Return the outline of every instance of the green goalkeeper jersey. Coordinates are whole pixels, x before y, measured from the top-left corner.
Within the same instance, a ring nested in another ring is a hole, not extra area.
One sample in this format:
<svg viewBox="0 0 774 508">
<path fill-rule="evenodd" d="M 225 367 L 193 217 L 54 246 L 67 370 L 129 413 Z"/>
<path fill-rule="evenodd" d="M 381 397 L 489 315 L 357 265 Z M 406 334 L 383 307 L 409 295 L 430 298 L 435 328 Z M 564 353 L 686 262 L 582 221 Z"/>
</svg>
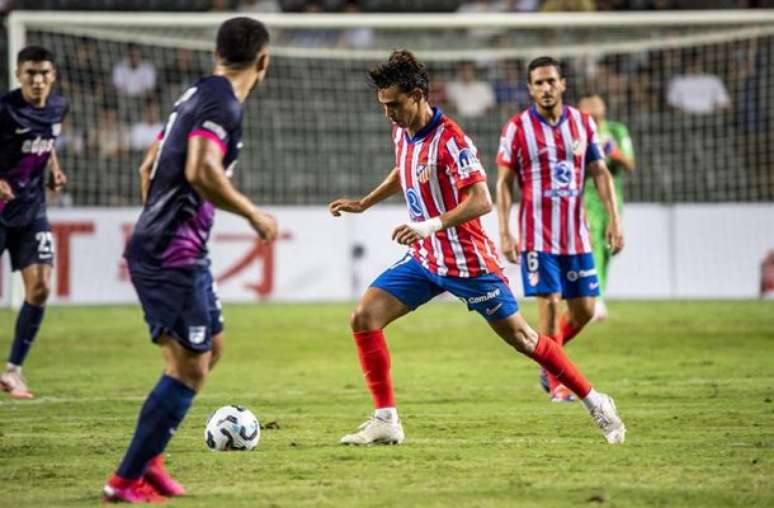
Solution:
<svg viewBox="0 0 774 508">
<path fill-rule="evenodd" d="M 601 126 L 598 126 L 598 133 L 600 140 L 600 145 L 607 156 L 611 151 L 617 147 L 625 157 L 634 160 L 634 151 L 632 141 L 628 130 L 623 123 L 605 120 Z M 588 181 L 584 191 L 586 207 L 590 214 L 599 211 L 605 213 L 604 206 L 593 182 Z M 615 191 L 619 208 L 623 205 L 621 174 L 626 170 L 617 164 L 613 163 L 609 157 L 606 157 L 605 161 L 613 177 Z"/>
</svg>

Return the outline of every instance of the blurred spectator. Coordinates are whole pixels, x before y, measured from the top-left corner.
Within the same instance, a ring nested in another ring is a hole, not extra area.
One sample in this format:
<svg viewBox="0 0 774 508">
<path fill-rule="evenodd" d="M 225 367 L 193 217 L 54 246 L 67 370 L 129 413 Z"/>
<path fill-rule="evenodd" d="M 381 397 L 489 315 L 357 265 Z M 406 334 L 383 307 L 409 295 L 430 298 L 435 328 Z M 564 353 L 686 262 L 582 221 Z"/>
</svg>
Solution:
<svg viewBox="0 0 774 508">
<path fill-rule="evenodd" d="M 461 117 L 479 117 L 494 107 L 495 103 L 495 96 L 493 88 L 488 82 L 475 80 L 475 69 L 472 63 L 463 63 L 458 69 L 458 79 L 450 82 L 446 84 L 446 95 L 450 104 L 457 112 Z"/>
<path fill-rule="evenodd" d="M 703 72 L 698 58 L 691 58 L 685 69 L 684 74 L 676 76 L 670 79 L 667 92 L 667 103 L 674 108 L 683 112 L 693 114 L 707 114 L 717 112 L 729 108 L 730 100 L 726 87 L 718 76 Z"/>
<path fill-rule="evenodd" d="M 545 0 L 541 9 L 542 12 L 560 12 L 573 11 L 577 12 L 588 11 L 596 11 L 596 4 L 594 0 Z"/>
<path fill-rule="evenodd" d="M 80 155 L 84 152 L 85 144 L 85 135 L 81 128 L 73 126 L 71 116 L 66 116 L 63 122 L 61 133 L 57 138 L 55 148 L 58 155 Z"/>
<path fill-rule="evenodd" d="M 140 121 L 132 125 L 130 132 L 130 148 L 134 151 L 145 151 L 153 143 L 163 126 L 160 118 L 159 105 L 154 101 L 149 101 L 146 107 L 144 118 Z"/>
<path fill-rule="evenodd" d="M 505 11 L 516 12 L 536 12 L 540 10 L 540 0 L 507 0 L 506 3 Z"/>
<path fill-rule="evenodd" d="M 130 43 L 128 50 L 128 56 L 117 64 L 113 70 L 113 82 L 118 91 L 129 97 L 141 97 L 154 90 L 156 83 L 156 68 L 152 63 L 143 61 L 139 47 Z"/>
<path fill-rule="evenodd" d="M 343 32 L 339 41 L 338 46 L 342 48 L 353 49 L 367 49 L 374 46 L 375 38 L 375 34 L 373 28 L 369 27 L 360 27 L 347 30 Z M 361 13 L 360 8 L 355 0 L 348 0 L 344 7 L 344 13 L 355 14 Z"/>
<path fill-rule="evenodd" d="M 289 45 L 297 47 L 318 48 L 333 47 L 339 42 L 339 34 L 338 30 L 331 30 L 311 28 L 306 29 L 294 29 L 286 31 L 286 35 L 289 39 Z M 310 1 L 303 6 L 303 14 L 315 14 L 323 12 L 322 5 L 319 1 Z"/>
<path fill-rule="evenodd" d="M 516 62 L 511 62 L 503 61 L 498 69 L 498 76 L 494 81 L 493 85 L 496 105 L 507 112 L 519 111 L 528 107 L 530 100 L 528 88 L 525 80 L 520 79 L 519 73 L 517 69 L 518 65 Z"/>
<path fill-rule="evenodd" d="M 464 3 L 458 8 L 457 12 L 461 14 L 472 14 L 498 12 L 504 11 L 507 5 L 503 2 L 498 1 L 476 0 Z M 468 36 L 472 38 L 481 39 L 490 39 L 504 32 L 499 28 L 476 28 L 468 30 Z"/>
<path fill-rule="evenodd" d="M 217 12 L 232 12 L 236 11 L 239 5 L 239 0 L 211 0 L 211 6 L 210 11 Z"/>
<path fill-rule="evenodd" d="M 237 10 L 241 12 L 251 12 L 274 13 L 280 12 L 280 6 L 276 0 L 242 0 Z"/>
<path fill-rule="evenodd" d="M 113 109 L 105 108 L 100 110 L 98 117 L 98 124 L 96 130 L 90 133 L 89 145 L 91 153 L 97 153 L 100 157 L 107 158 L 113 158 L 118 157 L 127 152 L 129 148 L 129 135 L 127 131 L 126 126 L 119 122 L 117 112 Z"/>
</svg>

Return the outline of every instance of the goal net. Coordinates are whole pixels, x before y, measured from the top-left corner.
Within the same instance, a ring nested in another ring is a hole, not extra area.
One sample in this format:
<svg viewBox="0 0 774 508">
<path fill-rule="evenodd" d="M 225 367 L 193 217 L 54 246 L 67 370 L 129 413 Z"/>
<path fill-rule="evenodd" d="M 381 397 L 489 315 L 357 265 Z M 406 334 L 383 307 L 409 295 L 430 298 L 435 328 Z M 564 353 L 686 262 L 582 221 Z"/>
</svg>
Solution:
<svg viewBox="0 0 774 508">
<path fill-rule="evenodd" d="M 391 167 L 393 157 L 388 124 L 365 80 L 367 68 L 386 58 L 394 47 L 411 49 L 430 67 L 432 100 L 452 116 L 475 141 L 493 183 L 494 163 L 501 127 L 508 117 L 529 105 L 525 68 L 532 57 L 551 54 L 563 62 L 568 84 L 566 101 L 572 105 L 583 93 L 598 93 L 606 100 L 608 119 L 624 123 L 631 132 L 638 169 L 623 180 L 627 201 L 649 202 L 765 201 L 774 199 L 774 141 L 772 125 L 774 102 L 774 13 L 766 11 L 671 13 L 483 15 L 261 15 L 272 34 L 272 61 L 266 81 L 246 104 L 244 147 L 235 177 L 240 188 L 261 204 L 322 204 L 341 195 L 358 196 L 376 185 Z M 14 12 L 9 19 L 11 72 L 16 51 L 26 44 L 40 44 L 56 52 L 59 71 L 59 91 L 69 98 L 71 109 L 57 150 L 71 180 L 64 204 L 112 206 L 139 205 L 138 163 L 176 98 L 199 77 L 211 71 L 214 32 L 226 16 L 219 14 L 42 13 Z"/>
</svg>

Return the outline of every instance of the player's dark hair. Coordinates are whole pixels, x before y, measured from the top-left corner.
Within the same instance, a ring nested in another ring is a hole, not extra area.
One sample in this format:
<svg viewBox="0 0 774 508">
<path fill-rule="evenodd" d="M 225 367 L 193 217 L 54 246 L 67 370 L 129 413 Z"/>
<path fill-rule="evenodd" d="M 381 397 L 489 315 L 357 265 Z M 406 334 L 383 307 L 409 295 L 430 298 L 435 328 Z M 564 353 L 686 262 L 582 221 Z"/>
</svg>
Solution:
<svg viewBox="0 0 774 508">
<path fill-rule="evenodd" d="M 22 63 L 30 61 L 35 62 L 41 62 L 48 61 L 54 64 L 54 56 L 52 52 L 45 48 L 38 46 L 27 46 L 17 53 L 17 67 L 21 67 Z"/>
<path fill-rule="evenodd" d="M 236 17 L 223 22 L 218 30 L 216 41 L 216 53 L 224 65 L 236 69 L 244 69 L 255 63 L 258 54 L 269 42 L 269 34 L 265 26 L 260 21 L 247 17 Z"/>
<path fill-rule="evenodd" d="M 528 66 L 528 70 L 527 74 L 528 82 L 531 82 L 531 75 L 532 71 L 538 68 L 551 66 L 555 67 L 561 79 L 564 75 L 562 69 L 561 63 L 557 60 L 552 57 L 546 56 L 542 56 L 534 59 L 530 62 Z"/>
<path fill-rule="evenodd" d="M 396 84 L 403 93 L 410 93 L 416 89 L 420 90 L 426 99 L 429 93 L 429 75 L 424 65 L 408 50 L 396 50 L 391 55 L 387 62 L 378 65 L 369 70 L 368 75 L 369 84 L 377 90 L 386 89 Z"/>
</svg>

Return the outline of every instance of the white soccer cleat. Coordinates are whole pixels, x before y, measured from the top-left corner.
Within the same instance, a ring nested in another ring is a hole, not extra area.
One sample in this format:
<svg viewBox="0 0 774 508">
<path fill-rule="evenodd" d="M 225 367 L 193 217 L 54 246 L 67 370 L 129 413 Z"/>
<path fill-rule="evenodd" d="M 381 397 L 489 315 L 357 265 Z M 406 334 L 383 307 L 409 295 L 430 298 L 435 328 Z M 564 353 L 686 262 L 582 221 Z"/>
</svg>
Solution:
<svg viewBox="0 0 774 508">
<path fill-rule="evenodd" d="M 626 427 L 618 415 L 615 404 L 612 398 L 605 394 L 600 394 L 603 399 L 602 403 L 589 411 L 594 423 L 599 427 L 609 444 L 619 444 L 623 443 L 625 439 Z"/>
<path fill-rule="evenodd" d="M 24 376 L 17 370 L 8 370 L 0 375 L 0 389 L 9 393 L 12 398 L 21 400 L 34 398 L 33 394 L 29 392 Z"/>
<path fill-rule="evenodd" d="M 372 415 L 367 421 L 360 425 L 357 432 L 343 436 L 340 441 L 341 444 L 352 445 L 394 444 L 398 444 L 402 443 L 405 437 L 403 429 L 399 420 L 394 421 L 389 421 Z"/>
<path fill-rule="evenodd" d="M 606 306 L 604 302 L 601 298 L 597 298 L 595 301 L 594 315 L 593 313 L 592 321 L 598 322 L 605 321 L 608 317 L 608 312 Z"/>
</svg>

